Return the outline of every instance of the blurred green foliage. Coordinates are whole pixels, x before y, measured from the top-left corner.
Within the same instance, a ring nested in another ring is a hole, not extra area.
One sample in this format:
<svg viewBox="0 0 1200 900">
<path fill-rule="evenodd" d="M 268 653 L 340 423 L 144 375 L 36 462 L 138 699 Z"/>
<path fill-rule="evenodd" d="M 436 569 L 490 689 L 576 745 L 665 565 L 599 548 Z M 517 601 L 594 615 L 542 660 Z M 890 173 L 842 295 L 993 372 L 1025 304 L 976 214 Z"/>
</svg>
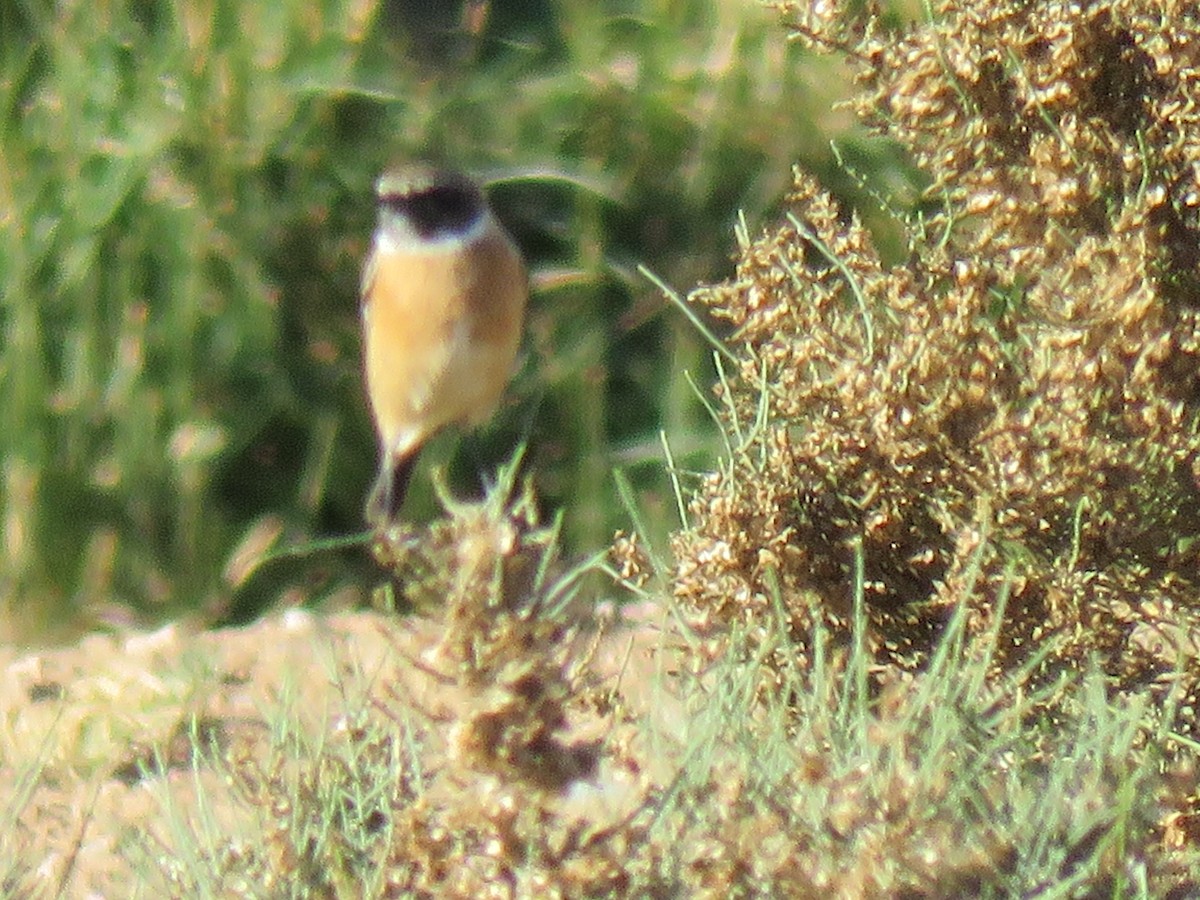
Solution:
<svg viewBox="0 0 1200 900">
<path fill-rule="evenodd" d="M 453 434 L 435 441 L 427 459 L 469 480 L 528 439 L 530 468 L 546 507 L 564 510 L 568 548 L 598 549 L 624 521 L 611 470 L 627 468 L 652 526 L 667 529 L 674 509 L 658 434 L 664 428 L 681 466 L 712 450 L 715 433 L 684 375 L 705 383 L 708 349 L 634 269 L 642 262 L 680 289 L 728 275 L 737 210 L 755 223 L 781 194 L 797 158 L 830 169 L 830 154 L 804 110 L 827 108 L 836 79 L 801 67 L 770 12 L 751 0 L 663 0 L 445 3 L 356 0 L 19 2 L 0 4 L 0 324 L 0 626 L 14 635 L 48 634 L 105 620 L 200 611 L 205 618 L 250 614 L 288 589 L 303 600 L 380 577 L 357 550 L 272 580 L 247 609 L 229 609 L 231 590 L 266 548 L 359 531 L 362 497 L 376 462 L 358 371 L 358 273 L 373 223 L 371 181 L 386 163 L 406 156 L 440 159 L 490 178 L 492 198 L 532 262 L 535 290 L 525 361 L 499 422 L 456 454 Z M 427 477 L 419 474 L 409 510 L 418 517 L 434 512 Z"/>
</svg>

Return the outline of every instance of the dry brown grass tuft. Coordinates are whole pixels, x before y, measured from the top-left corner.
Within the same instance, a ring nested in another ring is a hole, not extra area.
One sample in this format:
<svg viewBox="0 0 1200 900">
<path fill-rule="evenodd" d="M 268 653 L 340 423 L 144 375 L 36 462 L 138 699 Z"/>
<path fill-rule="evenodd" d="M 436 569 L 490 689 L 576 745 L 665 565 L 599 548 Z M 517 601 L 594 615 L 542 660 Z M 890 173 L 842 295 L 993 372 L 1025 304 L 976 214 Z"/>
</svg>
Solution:
<svg viewBox="0 0 1200 900">
<path fill-rule="evenodd" d="M 568 588 L 550 583 L 551 569 L 557 564 L 555 531 L 538 526 L 534 499 L 527 488 L 507 504 L 503 488 L 479 504 L 445 502 L 450 515 L 434 523 L 416 544 L 400 529 L 384 538 L 376 552 L 400 573 L 410 597 L 436 611 L 444 636 L 422 661 L 425 672 L 468 701 L 457 714 L 449 755 L 457 763 L 508 782 L 516 781 L 555 791 L 594 771 L 595 747 L 563 744 L 557 737 L 567 726 L 567 707 L 578 690 L 571 667 L 579 637 L 562 616 L 546 613 Z"/>
<path fill-rule="evenodd" d="M 415 541 L 401 528 L 383 537 L 376 554 L 397 572 L 409 600 L 428 611 L 431 629 L 441 637 L 411 667 L 408 677 L 388 687 L 391 698 L 380 709 L 397 723 L 413 729 L 413 708 L 422 712 L 428 725 L 415 727 L 417 755 L 408 761 L 423 771 L 403 803 L 389 811 L 393 837 L 385 865 L 392 891 L 443 896 L 565 896 L 614 890 L 624 876 L 618 858 L 603 849 L 612 836 L 595 822 L 563 816 L 562 803 L 572 785 L 596 776 L 600 757 L 597 735 L 581 735 L 577 713 L 591 702 L 578 626 L 559 609 L 571 587 L 551 577 L 558 565 L 555 530 L 538 526 L 532 495 L 502 485 L 479 504 L 444 501 L 448 512 Z"/>
</svg>

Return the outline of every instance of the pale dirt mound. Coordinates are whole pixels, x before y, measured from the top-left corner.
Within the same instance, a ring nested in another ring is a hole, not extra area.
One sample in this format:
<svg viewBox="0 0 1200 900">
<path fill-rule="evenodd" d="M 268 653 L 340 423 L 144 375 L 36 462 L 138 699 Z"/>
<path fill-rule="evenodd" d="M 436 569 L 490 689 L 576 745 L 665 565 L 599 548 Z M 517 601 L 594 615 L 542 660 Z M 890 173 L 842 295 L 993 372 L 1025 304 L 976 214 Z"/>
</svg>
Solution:
<svg viewBox="0 0 1200 900">
<path fill-rule="evenodd" d="M 280 720 L 293 721 L 314 744 L 347 740 L 348 722 L 370 719 L 389 727 L 414 721 L 441 736 L 421 742 L 426 772 L 438 767 L 466 704 L 478 703 L 438 676 L 431 654 L 443 637 L 442 625 L 429 619 L 393 617 L 369 612 L 319 616 L 291 610 L 244 628 L 192 634 L 175 625 L 148 634 L 92 635 L 73 646 L 26 655 L 0 650 L 4 678 L 0 706 L 0 809 L 10 818 L 0 858 L 1 894 L 27 896 L 126 896 L 134 886 L 165 881 L 152 862 L 178 853 L 178 822 L 210 821 L 231 838 L 223 851 L 232 853 L 258 813 L 247 800 L 246 785 L 229 775 L 252 761 L 266 769 L 273 751 L 272 730 Z M 572 709 L 560 743 L 583 746 L 600 740 L 621 745 L 625 752 L 607 755 L 598 771 L 562 795 L 563 813 L 612 821 L 628 814 L 642 799 L 653 768 L 635 760 L 633 721 L 643 714 L 625 697 L 607 708 Z M 594 636 L 590 665 L 592 683 L 628 686 L 655 680 L 659 717 L 673 718 L 655 671 L 660 632 L 656 625 L 627 620 Z M 197 742 L 219 748 L 220 763 L 193 757 Z M 197 807 L 198 786 L 205 802 Z"/>
</svg>

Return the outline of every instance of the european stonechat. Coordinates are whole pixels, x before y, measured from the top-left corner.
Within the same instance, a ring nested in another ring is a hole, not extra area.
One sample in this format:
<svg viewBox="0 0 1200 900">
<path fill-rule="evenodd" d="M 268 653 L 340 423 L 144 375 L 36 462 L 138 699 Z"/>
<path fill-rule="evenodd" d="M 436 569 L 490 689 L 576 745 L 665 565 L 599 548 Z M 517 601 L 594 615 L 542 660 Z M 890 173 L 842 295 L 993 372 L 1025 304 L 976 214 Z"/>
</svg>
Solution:
<svg viewBox="0 0 1200 900">
<path fill-rule="evenodd" d="M 442 427 L 457 423 L 478 426 L 492 415 L 510 378 L 521 338 L 529 278 L 517 247 L 492 213 L 478 183 L 461 174 L 420 164 L 385 171 L 376 184 L 378 222 L 361 284 L 365 380 L 380 443 L 380 471 L 366 505 L 366 519 L 378 528 L 397 520 L 420 447 Z"/>
</svg>

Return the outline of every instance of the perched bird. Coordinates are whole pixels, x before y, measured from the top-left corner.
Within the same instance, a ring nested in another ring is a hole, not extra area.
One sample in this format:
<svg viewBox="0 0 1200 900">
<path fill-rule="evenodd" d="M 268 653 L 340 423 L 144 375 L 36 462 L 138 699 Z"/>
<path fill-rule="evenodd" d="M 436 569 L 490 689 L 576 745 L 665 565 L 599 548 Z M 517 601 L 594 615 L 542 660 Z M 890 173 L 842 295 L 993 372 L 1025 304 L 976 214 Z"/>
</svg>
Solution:
<svg viewBox="0 0 1200 900">
<path fill-rule="evenodd" d="M 377 180 L 378 223 L 362 279 L 362 317 L 366 387 L 380 442 L 380 470 L 366 505 L 366 521 L 379 528 L 397 520 L 419 449 L 439 428 L 459 422 L 474 426 L 486 421 L 496 408 L 512 372 L 521 337 L 529 279 L 518 249 L 490 210 L 479 184 L 461 174 L 424 165 L 411 165 L 388 170 Z"/>
</svg>

